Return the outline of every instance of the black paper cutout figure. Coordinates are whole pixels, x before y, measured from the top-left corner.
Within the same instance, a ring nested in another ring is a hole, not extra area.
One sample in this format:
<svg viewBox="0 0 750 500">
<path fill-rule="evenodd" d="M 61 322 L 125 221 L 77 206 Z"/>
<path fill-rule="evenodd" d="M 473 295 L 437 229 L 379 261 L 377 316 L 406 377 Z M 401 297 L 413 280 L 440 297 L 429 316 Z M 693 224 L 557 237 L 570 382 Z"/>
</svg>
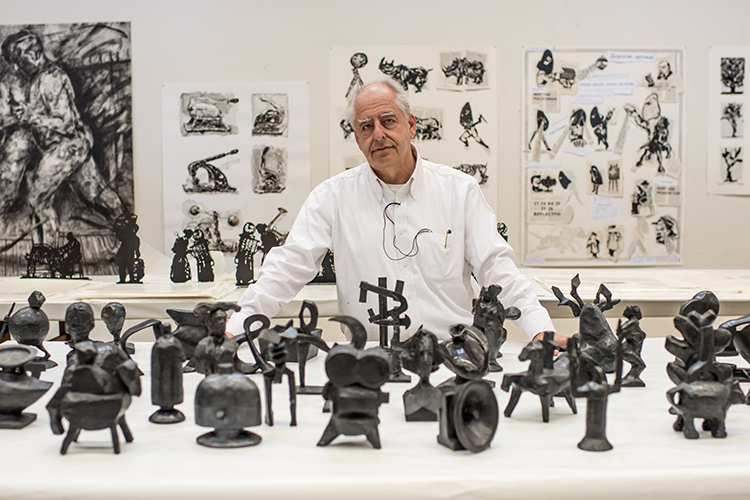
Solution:
<svg viewBox="0 0 750 500">
<path fill-rule="evenodd" d="M 608 149 L 608 123 L 613 116 L 614 110 L 609 110 L 604 118 L 599 112 L 598 107 L 594 106 L 590 114 L 590 123 L 597 138 L 597 144 L 604 144 L 605 149 Z"/>
<path fill-rule="evenodd" d="M 133 214 L 129 214 L 118 217 L 115 221 L 114 228 L 116 237 L 121 243 L 119 248 L 115 256 L 115 262 L 118 268 L 120 279 L 119 283 L 140 283 L 145 273 L 145 265 L 140 253 L 140 239 L 137 235 L 139 228 L 137 224 L 137 215 Z"/>
<path fill-rule="evenodd" d="M 541 86 L 545 86 L 550 82 L 556 82 L 566 89 L 572 88 L 576 81 L 576 73 L 575 69 L 562 67 L 560 72 L 553 72 L 554 66 L 554 59 L 551 51 L 546 49 L 537 65 L 538 72 L 536 78 L 537 85 Z M 603 64 L 606 68 L 606 58 L 604 64 L 601 57 L 595 64 L 599 69 Z"/>
<path fill-rule="evenodd" d="M 274 227 L 279 218 L 289 212 L 284 207 L 278 207 L 278 213 L 268 224 L 262 223 L 258 223 L 255 227 L 260 236 L 261 242 L 261 248 L 262 254 L 261 263 L 262 265 L 267 255 L 271 250 L 272 248 L 283 245 L 289 233 L 281 233 Z"/>
<path fill-rule="evenodd" d="M 36 354 L 33 348 L 28 345 L 11 345 L 7 343 L 0 345 L 0 395 L 0 429 L 23 429 L 37 418 L 37 414 L 22 411 L 37 401 L 49 390 L 53 383 L 39 380 L 37 376 L 30 376 L 26 373 L 28 364 L 34 362 Z"/>
<path fill-rule="evenodd" d="M 286 110 L 283 103 L 286 102 L 286 95 L 278 95 L 284 102 L 274 102 L 273 95 L 258 95 L 258 100 L 263 103 L 267 104 L 268 108 L 255 116 L 252 135 L 257 136 L 280 136 L 284 134 L 286 129 Z"/>
<path fill-rule="evenodd" d="M 537 69 L 544 74 L 547 75 L 551 74 L 553 69 L 554 63 L 554 59 L 551 50 L 545 49 L 542 56 L 540 60 L 537 64 Z"/>
<path fill-rule="evenodd" d="M 196 260 L 196 269 L 197 277 L 199 282 L 214 282 L 214 275 L 213 267 L 214 261 L 210 254 L 209 245 L 208 241 L 205 237 L 201 229 L 196 229 L 193 234 L 193 244 L 188 251 Z"/>
<path fill-rule="evenodd" d="M 254 257 L 261 247 L 261 242 L 255 236 L 255 225 L 247 221 L 243 227 L 243 231 L 239 237 L 238 249 L 234 260 L 237 265 L 236 272 L 236 286 L 246 286 L 251 283 L 255 283 L 254 272 Z"/>
<path fill-rule="evenodd" d="M 486 119 L 480 114 L 476 122 L 474 122 L 471 106 L 469 102 L 466 102 L 460 113 L 459 121 L 464 130 L 459 139 L 467 148 L 469 144 L 469 139 L 474 139 L 479 144 L 488 149 L 490 148 L 482 139 L 476 129 L 477 125 L 483 122 L 486 123 Z"/>
<path fill-rule="evenodd" d="M 655 239 L 656 243 L 664 245 L 669 255 L 675 254 L 677 250 L 679 235 L 679 231 L 676 219 L 669 215 L 663 215 L 656 221 L 651 224 L 655 226 Z"/>
<path fill-rule="evenodd" d="M 345 96 L 348 99 L 354 89 L 355 90 L 364 84 L 359 73 L 359 69 L 360 69 L 367 65 L 368 61 L 367 55 L 361 52 L 357 52 L 351 56 L 350 61 L 352 68 L 353 77 L 351 81 Z M 345 139 L 349 136 L 345 134 Z"/>
<path fill-rule="evenodd" d="M 627 320 L 622 325 L 622 336 L 624 341 L 623 350 L 623 361 L 627 362 L 632 366 L 627 374 L 623 377 L 622 384 L 623 387 L 645 387 L 645 383 L 640 379 L 640 375 L 647 366 L 641 356 L 641 353 L 646 334 L 641 328 L 639 322 L 642 318 L 642 314 L 640 308 L 636 305 L 628 305 L 623 314 Z"/>
<path fill-rule="evenodd" d="M 742 150 L 741 146 L 736 148 L 722 148 L 721 155 L 724 161 L 725 171 L 726 174 L 723 182 L 731 183 L 736 182 L 740 179 L 733 177 L 733 170 L 737 167 L 742 167 L 743 160 L 742 155 Z"/>
<path fill-rule="evenodd" d="M 577 407 L 572 393 L 570 372 L 567 365 L 567 358 L 562 356 L 554 360 L 554 351 L 560 349 L 560 345 L 554 342 L 554 332 L 544 332 L 544 340 L 532 340 L 521 352 L 517 358 L 521 361 L 530 361 L 528 371 L 521 373 L 504 375 L 501 386 L 503 390 L 507 392 L 512 389 L 510 398 L 504 414 L 507 418 L 511 416 L 523 392 L 530 392 L 539 396 L 542 407 L 542 416 L 544 423 L 549 422 L 549 408 L 554 405 L 553 396 L 561 396 L 565 398 L 573 413 L 577 415 Z"/>
<path fill-rule="evenodd" d="M 485 69 L 481 60 L 471 60 L 464 57 L 460 58 L 454 58 L 448 66 L 442 66 L 441 68 L 446 78 L 456 77 L 455 85 L 462 85 L 466 83 L 472 83 L 478 85 L 483 84 Z"/>
<path fill-rule="evenodd" d="M 409 91 L 409 85 L 413 86 L 416 93 L 421 93 L 423 86 L 427 83 L 428 72 L 432 70 L 421 67 L 410 68 L 402 64 L 395 65 L 393 59 L 389 64 L 383 56 L 380 62 L 379 67 L 380 71 L 392 78 L 402 86 L 405 91 Z"/>
<path fill-rule="evenodd" d="M 545 133 L 549 126 L 549 121 L 545 113 L 541 110 L 537 110 L 537 127 L 534 131 L 529 141 L 528 148 L 533 151 L 534 147 L 533 144 L 536 136 L 539 135 L 539 139 L 544 145 L 546 147 L 547 151 L 551 151 L 546 139 L 546 135 Z"/>
<path fill-rule="evenodd" d="M 25 255 L 27 263 L 27 272 L 22 278 L 37 278 L 88 279 L 84 275 L 82 263 L 83 258 L 82 255 L 80 242 L 69 232 L 66 237 L 68 242 L 60 247 L 55 247 L 45 244 L 34 244 L 30 252 Z M 37 267 L 47 267 L 47 272 L 38 272 Z M 73 277 L 77 273 L 79 277 Z"/>
<path fill-rule="evenodd" d="M 412 337 L 403 342 L 403 350 L 401 354 L 401 359 L 404 368 L 418 375 L 419 381 L 417 385 L 403 393 L 404 408 L 406 421 L 438 421 L 438 416 L 441 397 L 441 391 L 431 385 L 429 378 L 430 374 L 438 369 L 443 357 L 439 351 L 437 337 L 421 327 Z"/>
<path fill-rule="evenodd" d="M 586 243 L 586 247 L 588 250 L 592 258 L 598 258 L 600 250 L 600 241 L 597 233 L 592 231 L 589 235 Z"/>
<path fill-rule="evenodd" d="M 505 308 L 498 297 L 502 290 L 501 285 L 491 285 L 487 287 L 482 287 L 478 298 L 474 299 L 472 304 L 473 326 L 481 330 L 487 338 L 489 347 L 489 372 L 499 372 L 504 369 L 497 363 L 497 358 L 502 356 L 500 349 L 507 339 L 507 332 L 503 325 L 506 319 L 517 320 L 521 315 L 521 311 L 515 307 Z"/>
<path fill-rule="evenodd" d="M 571 182 L 572 182 L 562 170 L 558 172 L 558 180 L 563 188 L 563 189 L 567 189 Z"/>
<path fill-rule="evenodd" d="M 214 95 L 210 95 L 203 93 L 190 96 L 187 106 L 187 111 L 190 118 L 188 122 L 183 124 L 183 129 L 186 134 L 227 133 L 231 132 L 231 127 L 224 123 L 225 112 L 221 108 L 229 109 L 233 105 L 239 102 L 239 99 L 226 96 Z"/>
<path fill-rule="evenodd" d="M 400 328 L 408 329 L 411 323 L 409 316 L 405 314 L 401 316 L 407 310 L 408 305 L 403 293 L 404 282 L 398 279 L 393 291 L 387 289 L 387 278 L 381 276 L 378 280 L 378 287 L 363 281 L 360 284 L 360 290 L 359 303 L 365 303 L 367 299 L 367 292 L 378 294 L 378 304 L 379 308 L 377 315 L 372 309 L 368 309 L 369 321 L 380 326 L 380 346 L 388 351 L 391 357 L 391 372 L 388 382 L 410 382 L 412 378 L 402 372 L 400 357 L 403 348 L 400 338 Z M 388 309 L 387 302 L 389 298 L 400 304 L 392 309 Z M 393 328 L 390 347 L 388 348 L 387 334 L 389 326 Z"/>
<path fill-rule="evenodd" d="M 581 339 L 579 346 L 582 353 L 590 356 L 607 373 L 611 373 L 615 370 L 617 350 L 617 340 L 607 322 L 603 313 L 611 309 L 621 301 L 617 299 L 612 300 L 612 294 L 603 283 L 599 285 L 594 301 L 585 304 L 578 294 L 577 290 L 580 285 L 580 278 L 578 274 L 571 281 L 571 290 L 570 295 L 574 298 L 575 302 L 565 297 L 559 288 L 553 285 L 552 290 L 559 301 L 558 305 L 570 307 L 574 317 L 580 317 L 578 335 Z M 605 302 L 601 301 L 600 297 L 605 297 Z"/>
<path fill-rule="evenodd" d="M 468 164 L 464 163 L 454 168 L 474 177 L 478 174 L 480 177 L 479 182 L 478 180 L 479 185 L 485 185 L 489 178 L 487 174 L 487 164 Z"/>
<path fill-rule="evenodd" d="M 534 174 L 530 179 L 532 192 L 544 193 L 548 193 L 552 192 L 552 188 L 557 184 L 557 181 L 552 177 L 548 175 L 546 177 L 542 177 L 541 174 Z"/>
<path fill-rule="evenodd" d="M 182 236 L 175 232 L 176 238 L 171 251 L 175 254 L 171 265 L 170 276 L 171 281 L 177 283 L 183 283 L 191 280 L 191 270 L 188 258 L 188 253 L 189 241 L 193 233 L 192 229 L 184 229 Z"/>
<path fill-rule="evenodd" d="M 742 94 L 744 86 L 745 66 L 745 58 L 721 58 L 720 66 L 721 72 L 721 82 L 725 88 L 730 89 L 727 91 L 722 91 L 721 94 Z"/>
<path fill-rule="evenodd" d="M 600 171 L 597 166 L 592 165 L 590 168 L 590 174 L 592 186 L 592 194 L 597 195 L 599 194 L 598 191 L 600 187 L 603 183 L 603 179 Z"/>
<path fill-rule="evenodd" d="M 658 164 L 657 173 L 663 173 L 666 171 L 663 165 L 663 158 L 667 159 L 671 157 L 672 149 L 669 143 L 669 121 L 666 117 L 662 116 L 658 96 L 655 92 L 645 98 L 641 113 L 638 112 L 633 105 L 629 104 L 623 106 L 628 115 L 632 116 L 636 124 L 647 132 L 648 136 L 648 142 L 640 147 L 643 152 L 636 165 L 636 167 L 642 166 L 644 160 L 650 160 L 655 154 Z"/>
<path fill-rule="evenodd" d="M 42 357 L 37 356 L 32 361 L 40 366 L 41 371 L 57 366 L 56 362 L 50 359 L 52 355 L 43 347 L 43 342 L 49 331 L 49 320 L 46 314 L 41 308 L 46 300 L 45 296 L 39 291 L 34 291 L 28 298 L 28 307 L 21 308 L 11 316 L 15 303 L 11 307 L 3 322 L 3 330 L 7 329 L 12 337 L 18 344 L 33 347 L 44 353 Z"/>
<path fill-rule="evenodd" d="M 226 156 L 238 154 L 238 149 L 232 149 L 234 150 L 191 162 L 188 166 L 189 182 L 183 185 L 183 190 L 187 193 L 227 193 L 236 192 L 236 188 L 229 185 L 226 175 L 220 169 L 209 162 L 226 157 Z M 203 182 L 199 175 L 200 170 L 206 173 L 207 179 Z"/>
<path fill-rule="evenodd" d="M 636 182 L 634 191 L 631 197 L 631 215 L 648 216 L 653 215 L 655 210 L 654 207 L 652 193 L 652 187 L 646 179 Z"/>
<path fill-rule="evenodd" d="M 332 401 L 332 416 L 317 446 L 326 446 L 340 435 L 352 436 L 364 435 L 374 448 L 379 449 L 381 445 L 378 429 L 378 410 L 381 403 L 387 403 L 390 396 L 379 389 L 387 380 L 391 371 L 390 358 L 382 347 L 374 347 L 363 351 L 367 336 L 364 327 L 355 318 L 340 315 L 330 318 L 347 326 L 351 334 L 351 343 L 332 347 L 325 362 L 325 368 L 329 379 L 323 391 L 323 397 L 328 401 Z"/>
<path fill-rule="evenodd" d="M 608 167 L 608 189 L 610 193 L 619 191 L 620 168 L 618 163 L 611 163 Z"/>
<path fill-rule="evenodd" d="M 586 112 L 582 109 L 578 109 L 573 111 L 569 120 L 569 127 L 568 134 L 570 141 L 574 147 L 583 148 L 587 144 L 584 138 L 584 133 L 586 122 Z"/>
</svg>

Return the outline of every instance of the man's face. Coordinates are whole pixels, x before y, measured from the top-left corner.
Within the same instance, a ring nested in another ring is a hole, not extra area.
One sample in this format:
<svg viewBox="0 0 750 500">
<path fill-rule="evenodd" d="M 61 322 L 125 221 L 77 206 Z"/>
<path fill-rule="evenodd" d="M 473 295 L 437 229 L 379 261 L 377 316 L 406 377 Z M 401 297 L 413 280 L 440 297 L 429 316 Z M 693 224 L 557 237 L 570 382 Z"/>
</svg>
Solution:
<svg viewBox="0 0 750 500">
<path fill-rule="evenodd" d="M 28 74 L 35 74 L 44 63 L 45 58 L 44 57 L 43 50 L 39 42 L 36 38 L 30 36 L 20 40 L 16 47 L 16 62 L 21 69 L 23 71 Z"/>
<path fill-rule="evenodd" d="M 412 155 L 410 141 L 416 131 L 416 121 L 413 115 L 406 116 L 395 102 L 394 95 L 390 88 L 383 85 L 374 84 L 364 89 L 357 97 L 354 104 L 355 116 L 354 130 L 356 142 L 374 171 L 382 178 L 387 179 L 404 170 L 410 163 Z"/>
</svg>

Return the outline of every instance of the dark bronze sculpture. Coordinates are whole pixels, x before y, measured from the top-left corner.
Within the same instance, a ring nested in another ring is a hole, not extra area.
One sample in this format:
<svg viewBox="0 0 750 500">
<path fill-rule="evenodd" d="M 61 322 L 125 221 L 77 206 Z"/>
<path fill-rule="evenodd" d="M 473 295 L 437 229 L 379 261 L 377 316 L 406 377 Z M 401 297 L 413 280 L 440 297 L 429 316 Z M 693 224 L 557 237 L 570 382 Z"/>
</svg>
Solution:
<svg viewBox="0 0 750 500">
<path fill-rule="evenodd" d="M 418 384 L 404 393 L 403 398 L 406 421 L 437 421 L 441 398 L 441 391 L 431 385 L 429 378 L 430 374 L 438 369 L 442 361 L 442 356 L 439 350 L 437 337 L 429 331 L 420 328 L 412 337 L 403 342 L 403 350 L 401 354 L 401 358 L 404 368 L 418 375 L 419 379 Z"/>
<path fill-rule="evenodd" d="M 26 345 L 0 345 L 0 429 L 22 429 L 35 420 L 38 415 L 31 413 L 24 413 L 23 410 L 41 398 L 52 385 L 52 382 L 41 381 L 37 378 L 28 376 L 23 366 L 32 361 L 36 355 L 35 350 Z"/>
<path fill-rule="evenodd" d="M 623 314 L 627 320 L 622 326 L 622 332 L 625 343 L 623 347 L 623 360 L 631 365 L 631 367 L 627 374 L 623 377 L 622 384 L 623 387 L 645 387 L 645 383 L 640 379 L 640 375 L 646 367 L 645 363 L 641 357 L 641 353 L 646 334 L 640 327 L 639 322 L 642 318 L 642 314 L 639 307 L 635 305 L 628 305 Z"/>
<path fill-rule="evenodd" d="M 340 322 L 347 326 L 351 332 L 352 340 L 350 344 L 334 346 L 329 352 L 325 365 L 329 381 L 324 388 L 323 397 L 332 402 L 332 416 L 317 446 L 326 446 L 340 435 L 352 436 L 364 435 L 374 448 L 379 449 L 381 445 L 378 430 L 378 409 L 381 403 L 388 402 L 388 394 L 381 391 L 380 387 L 386 382 L 391 371 L 390 358 L 383 348 L 376 347 L 365 350 L 366 334 L 364 327 L 356 319 L 346 316 L 335 316 L 330 320 Z"/>
<path fill-rule="evenodd" d="M 449 332 L 452 338 L 439 344 L 439 350 L 443 359 L 443 364 L 457 375 L 453 378 L 441 383 L 439 387 L 461 384 L 469 380 L 481 380 L 489 371 L 489 344 L 485 335 L 476 327 L 460 324 L 450 326 Z"/>
<path fill-rule="evenodd" d="M 159 334 L 152 348 L 151 357 L 151 396 L 152 404 L 161 407 L 148 418 L 150 422 L 158 424 L 170 424 L 185 421 L 185 416 L 181 411 L 173 408 L 184 401 L 182 364 L 184 360 L 184 355 L 181 344 L 172 334 L 169 325 L 159 328 Z"/>
<path fill-rule="evenodd" d="M 120 341 L 120 337 L 126 316 L 126 309 L 121 303 L 115 302 L 106 303 L 101 310 L 101 318 L 113 338 L 113 342 L 119 345 Z M 125 349 L 127 353 L 131 355 L 135 353 L 135 345 L 128 342 Z"/>
<path fill-rule="evenodd" d="M 236 353 L 238 345 L 236 341 L 230 340 L 226 335 L 227 310 L 239 311 L 240 307 L 234 303 L 222 302 L 215 303 L 199 303 L 194 309 L 194 315 L 201 318 L 206 329 L 207 335 L 199 341 L 196 346 L 193 359 L 196 371 L 203 374 L 208 375 L 216 372 L 218 364 L 223 362 L 232 363 Z"/>
<path fill-rule="evenodd" d="M 34 244 L 31 249 L 25 256 L 27 263 L 27 272 L 21 278 L 51 278 L 74 279 L 90 279 L 85 277 L 82 265 L 83 260 L 80 242 L 69 231 L 66 236 L 67 243 L 59 247 L 55 247 L 42 243 Z M 39 269 L 46 267 L 46 271 Z M 79 274 L 75 278 L 74 274 Z"/>
<path fill-rule="evenodd" d="M 196 229 L 193 233 L 193 244 L 188 251 L 196 260 L 196 273 L 199 282 L 213 282 L 215 277 L 213 268 L 214 262 L 210 254 L 209 242 L 201 229 Z"/>
<path fill-rule="evenodd" d="M 264 377 L 266 401 L 266 414 L 265 423 L 270 426 L 274 426 L 274 420 L 272 404 L 272 385 L 281 383 L 286 375 L 289 389 L 291 421 L 289 426 L 296 426 L 296 385 L 294 372 L 286 366 L 289 349 L 289 342 L 295 339 L 297 335 L 296 329 L 292 327 L 292 323 L 290 320 L 285 326 L 278 325 L 270 329 L 263 329 L 258 336 L 258 340 L 264 340 L 267 344 L 263 358 L 267 362 L 262 362 L 262 372 Z"/>
<path fill-rule="evenodd" d="M 603 313 L 619 303 L 620 299 L 612 300 L 612 295 L 605 285 L 600 284 L 593 303 L 584 303 L 576 291 L 581 282 L 578 274 L 571 281 L 571 295 L 575 300 L 575 302 L 565 297 L 558 287 L 553 286 L 552 290 L 559 301 L 558 305 L 569 306 L 575 317 L 580 317 L 579 326 L 579 332 L 582 342 L 580 346 L 581 352 L 589 355 L 604 369 L 605 373 L 611 373 L 615 371 L 617 344 L 617 340 L 606 320 Z M 606 299 L 603 303 L 600 299 L 601 295 Z"/>
<path fill-rule="evenodd" d="M 304 300 L 301 307 L 299 314 L 300 325 L 295 340 L 290 343 L 290 356 L 288 361 L 294 362 L 298 362 L 300 383 L 297 387 L 297 394 L 311 394 L 315 395 L 322 394 L 323 386 L 308 386 L 306 383 L 306 364 L 308 360 L 316 356 L 319 348 L 329 353 L 330 348 L 322 339 L 322 329 L 317 328 L 318 312 L 316 304 L 312 301 Z M 305 314 L 306 310 L 310 315 L 309 321 L 305 321 Z M 296 357 L 291 355 L 296 353 Z"/>
<path fill-rule="evenodd" d="M 38 291 L 34 291 L 28 298 L 28 307 L 21 308 L 16 313 L 11 316 L 9 312 L 4 321 L 12 338 L 19 344 L 33 347 L 43 352 L 44 356 L 35 358 L 32 362 L 41 364 L 40 368 L 46 369 L 56 367 L 57 363 L 50 359 L 50 353 L 43 347 L 43 341 L 46 337 L 49 331 L 49 320 L 47 316 L 41 308 L 46 299 L 42 293 Z M 12 313 L 13 307 L 10 308 Z"/>
<path fill-rule="evenodd" d="M 120 242 L 120 246 L 115 256 L 115 263 L 117 266 L 120 279 L 119 283 L 140 283 L 145 273 L 145 265 L 140 252 L 140 239 L 137 235 L 139 228 L 137 221 L 137 215 L 133 214 L 125 214 L 118 217 L 114 222 L 114 229 L 115 235 Z"/>
<path fill-rule="evenodd" d="M 490 351 L 489 372 L 499 372 L 504 369 L 497 363 L 497 358 L 502 356 L 500 349 L 507 339 L 507 332 L 503 325 L 506 319 L 518 319 L 521 315 L 520 309 L 514 307 L 504 308 L 498 297 L 503 288 L 499 285 L 491 285 L 487 287 L 482 287 L 479 297 L 473 300 L 472 311 L 474 315 L 473 326 L 479 328 L 488 339 Z"/>
<path fill-rule="evenodd" d="M 232 448 L 254 446 L 261 442 L 260 436 L 243 428 L 261 425 L 261 407 L 260 396 L 257 386 L 247 376 L 234 372 L 232 363 L 219 363 L 216 372 L 205 377 L 198 386 L 195 396 L 195 420 L 197 425 L 205 427 L 213 427 L 214 431 L 199 436 L 196 441 L 203 446 L 218 448 Z"/>
<path fill-rule="evenodd" d="M 572 393 L 570 375 L 567 364 L 567 356 L 562 356 L 553 361 L 555 350 L 560 350 L 560 345 L 553 340 L 554 332 L 544 332 L 544 340 L 533 340 L 523 349 L 518 358 L 521 361 L 530 361 L 529 368 L 526 372 L 515 374 L 506 374 L 503 378 L 501 388 L 507 392 L 512 388 L 511 396 L 504 412 L 505 417 L 510 417 L 524 391 L 530 392 L 539 396 L 541 402 L 543 421 L 549 423 L 549 409 L 553 404 L 553 396 L 563 396 L 567 402 L 574 414 L 577 413 L 576 403 Z"/>
</svg>

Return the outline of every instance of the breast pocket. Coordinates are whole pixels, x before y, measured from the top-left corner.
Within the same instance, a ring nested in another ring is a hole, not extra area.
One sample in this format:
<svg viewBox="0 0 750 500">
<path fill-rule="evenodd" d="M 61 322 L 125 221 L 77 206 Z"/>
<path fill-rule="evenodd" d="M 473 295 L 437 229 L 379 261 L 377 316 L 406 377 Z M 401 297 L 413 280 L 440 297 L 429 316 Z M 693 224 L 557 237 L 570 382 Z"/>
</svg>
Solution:
<svg viewBox="0 0 750 500">
<path fill-rule="evenodd" d="M 427 280 L 441 282 L 461 279 L 465 262 L 463 248 L 463 242 L 453 234 L 445 234 L 427 233 L 419 236 L 419 251 L 416 257 L 420 271 Z"/>
</svg>

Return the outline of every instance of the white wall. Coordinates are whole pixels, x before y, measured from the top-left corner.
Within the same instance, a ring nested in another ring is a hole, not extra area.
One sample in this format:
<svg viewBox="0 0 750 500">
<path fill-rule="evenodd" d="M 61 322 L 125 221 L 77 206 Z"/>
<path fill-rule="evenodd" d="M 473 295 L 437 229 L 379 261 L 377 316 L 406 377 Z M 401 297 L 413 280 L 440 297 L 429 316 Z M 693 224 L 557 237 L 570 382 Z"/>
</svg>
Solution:
<svg viewBox="0 0 750 500">
<path fill-rule="evenodd" d="M 708 48 L 712 45 L 750 45 L 750 3 L 746 0 L 544 0 L 522 1 L 462 0 L 247 0 L 0 0 L 3 24 L 132 21 L 135 194 L 142 239 L 158 249 L 163 248 L 161 154 L 161 84 L 169 82 L 223 82 L 304 80 L 310 82 L 312 186 L 328 177 L 328 47 L 340 44 L 495 44 L 498 50 L 499 94 L 500 198 L 497 217 L 509 224 L 511 245 L 520 243 L 520 87 L 521 47 L 526 46 L 662 46 L 686 48 L 686 218 L 683 227 L 683 259 L 687 268 L 750 268 L 750 197 L 708 197 L 705 186 Z"/>
</svg>

